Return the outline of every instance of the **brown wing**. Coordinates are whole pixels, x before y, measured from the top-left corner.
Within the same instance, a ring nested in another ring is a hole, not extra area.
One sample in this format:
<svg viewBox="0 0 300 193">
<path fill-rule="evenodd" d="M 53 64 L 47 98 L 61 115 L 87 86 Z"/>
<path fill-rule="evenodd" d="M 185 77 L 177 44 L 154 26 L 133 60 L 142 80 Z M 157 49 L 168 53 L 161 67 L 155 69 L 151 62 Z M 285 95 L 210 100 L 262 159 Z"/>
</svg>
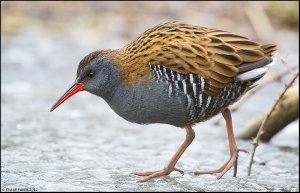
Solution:
<svg viewBox="0 0 300 193">
<path fill-rule="evenodd" d="M 218 94 L 239 72 L 238 67 L 240 64 L 262 60 L 265 56 L 264 50 L 262 49 L 261 45 L 246 38 L 229 32 L 188 25 L 175 22 L 163 24 L 164 30 L 158 29 L 158 33 L 154 30 L 149 32 L 148 36 L 152 36 L 151 42 L 155 42 L 149 48 L 151 57 L 149 61 L 150 63 L 164 66 L 170 69 L 183 74 L 193 73 L 204 77 L 210 86 L 205 90 L 206 94 L 213 95 Z M 167 38 L 155 41 L 156 36 L 158 38 L 162 35 Z"/>
<path fill-rule="evenodd" d="M 120 57 L 119 61 L 123 79 L 125 83 L 131 83 L 138 80 L 146 74 L 149 70 L 148 63 L 164 66 L 174 71 L 184 74 L 193 73 L 204 77 L 210 86 L 205 91 L 206 94 L 213 95 L 217 94 L 229 83 L 237 76 L 240 71 L 240 65 L 246 70 L 245 66 L 252 67 L 251 65 L 243 65 L 253 63 L 260 61 L 273 52 L 276 48 L 274 44 L 263 46 L 246 38 L 226 31 L 210 29 L 176 22 L 170 22 L 161 24 L 152 28 L 141 34 L 138 38 L 122 49 L 123 53 Z M 264 62 L 258 65 L 265 65 L 268 63 Z"/>
</svg>

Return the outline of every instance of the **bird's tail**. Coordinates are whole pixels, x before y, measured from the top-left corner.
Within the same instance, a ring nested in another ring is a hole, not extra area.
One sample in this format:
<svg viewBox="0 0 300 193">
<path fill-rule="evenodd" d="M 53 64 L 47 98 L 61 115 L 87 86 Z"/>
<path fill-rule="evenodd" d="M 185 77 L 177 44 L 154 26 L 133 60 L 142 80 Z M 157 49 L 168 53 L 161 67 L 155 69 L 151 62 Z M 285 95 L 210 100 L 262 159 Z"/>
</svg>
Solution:
<svg viewBox="0 0 300 193">
<path fill-rule="evenodd" d="M 277 49 L 277 48 L 276 44 L 275 44 L 271 43 L 273 44 L 267 44 L 260 47 L 263 49 L 263 50 L 265 54 L 265 55 L 272 56 L 274 55 L 274 53 Z"/>
<path fill-rule="evenodd" d="M 276 50 L 276 44 L 268 44 L 261 46 L 261 48 L 266 56 L 266 57 L 261 60 L 254 62 L 242 63 L 242 64 L 238 66 L 239 74 L 237 77 L 239 80 L 244 81 L 249 81 L 253 83 L 260 79 L 263 75 L 264 76 L 268 69 L 268 66 L 272 65 L 273 61 L 273 56 Z"/>
</svg>

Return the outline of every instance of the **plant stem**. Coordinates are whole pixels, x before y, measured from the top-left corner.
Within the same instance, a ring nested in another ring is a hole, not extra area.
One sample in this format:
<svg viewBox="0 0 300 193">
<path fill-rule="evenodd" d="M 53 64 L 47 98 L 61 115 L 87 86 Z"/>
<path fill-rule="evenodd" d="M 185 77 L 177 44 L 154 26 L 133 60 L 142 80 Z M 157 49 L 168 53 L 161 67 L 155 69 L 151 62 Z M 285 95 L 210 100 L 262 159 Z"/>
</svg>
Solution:
<svg viewBox="0 0 300 193">
<path fill-rule="evenodd" d="M 250 156 L 250 158 L 248 168 L 248 176 L 252 175 L 251 174 L 251 172 L 253 161 L 254 155 L 257 147 L 258 145 L 258 141 L 259 141 L 262 134 L 263 134 L 264 130 L 263 130 L 270 116 L 279 102 L 280 100 L 283 96 L 289 87 L 292 85 L 299 75 L 299 70 L 294 76 L 293 78 L 286 86 L 279 96 L 275 103 L 272 107 L 263 121 L 256 136 L 253 140 L 252 142 L 253 146 Z"/>
</svg>

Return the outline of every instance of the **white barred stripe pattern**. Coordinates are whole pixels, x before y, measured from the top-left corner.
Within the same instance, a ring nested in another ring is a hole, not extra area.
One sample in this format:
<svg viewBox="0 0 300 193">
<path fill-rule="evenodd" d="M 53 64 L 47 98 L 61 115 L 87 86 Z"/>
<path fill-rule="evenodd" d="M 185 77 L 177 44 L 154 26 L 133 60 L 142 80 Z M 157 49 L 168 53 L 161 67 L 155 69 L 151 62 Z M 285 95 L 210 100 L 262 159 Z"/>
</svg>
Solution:
<svg viewBox="0 0 300 193">
<path fill-rule="evenodd" d="M 185 80 L 182 80 L 184 93 L 185 94 L 187 95 L 187 88 Z"/>
<path fill-rule="evenodd" d="M 205 78 L 201 77 L 201 90 L 204 90 L 204 79 Z"/>
<path fill-rule="evenodd" d="M 187 109 L 189 113 L 190 123 L 205 119 L 211 116 L 217 114 L 222 109 L 230 104 L 234 100 L 244 92 L 246 85 L 242 86 L 236 83 L 230 84 L 221 91 L 219 95 L 215 96 L 209 96 L 204 93 L 204 91 L 207 85 L 204 78 L 195 74 L 190 73 L 186 75 L 171 70 L 164 67 L 164 66 L 149 64 L 151 70 L 157 82 L 166 82 L 168 85 L 168 97 L 179 96 L 180 93 L 186 97 Z"/>
<path fill-rule="evenodd" d="M 207 99 L 206 107 L 207 109 L 211 101 L 211 97 L 210 95 Z"/>
<path fill-rule="evenodd" d="M 172 93 L 172 84 L 169 84 L 169 88 L 168 97 L 171 97 Z"/>
</svg>

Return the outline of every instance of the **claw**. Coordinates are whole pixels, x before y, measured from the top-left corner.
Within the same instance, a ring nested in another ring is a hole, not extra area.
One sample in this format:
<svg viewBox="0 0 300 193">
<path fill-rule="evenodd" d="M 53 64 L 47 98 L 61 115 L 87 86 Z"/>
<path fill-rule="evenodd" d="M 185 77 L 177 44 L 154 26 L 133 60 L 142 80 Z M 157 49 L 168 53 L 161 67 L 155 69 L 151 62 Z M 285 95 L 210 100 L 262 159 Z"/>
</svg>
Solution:
<svg viewBox="0 0 300 193">
<path fill-rule="evenodd" d="M 181 173 L 182 177 L 184 175 L 184 171 L 180 169 L 176 168 L 174 168 L 174 171 L 176 171 L 180 173 Z"/>
<path fill-rule="evenodd" d="M 237 148 L 237 152 L 241 151 L 242 152 L 249 154 L 249 151 L 243 148 Z"/>
</svg>

